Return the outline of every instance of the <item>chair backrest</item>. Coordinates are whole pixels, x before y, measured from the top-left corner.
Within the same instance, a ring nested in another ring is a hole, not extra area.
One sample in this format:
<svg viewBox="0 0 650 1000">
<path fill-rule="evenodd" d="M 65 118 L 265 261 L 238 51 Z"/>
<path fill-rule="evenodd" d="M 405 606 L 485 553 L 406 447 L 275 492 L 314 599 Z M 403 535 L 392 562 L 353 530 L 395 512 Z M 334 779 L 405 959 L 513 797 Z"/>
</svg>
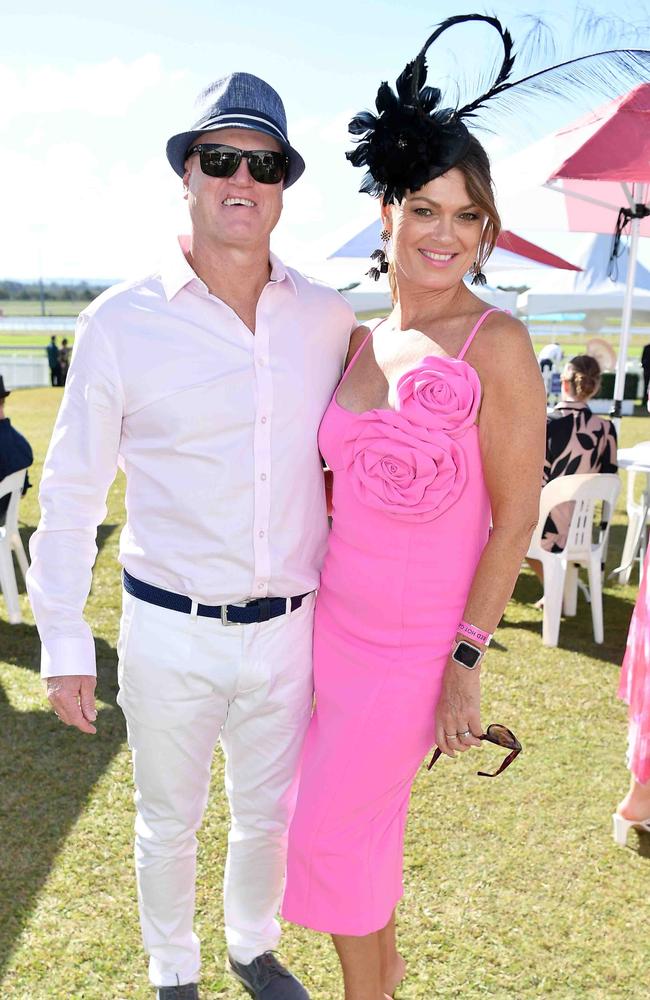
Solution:
<svg viewBox="0 0 650 1000">
<path fill-rule="evenodd" d="M 599 547 L 605 547 L 613 512 L 621 487 L 620 478 L 615 474 L 593 473 L 562 476 L 550 481 L 542 490 L 540 500 L 540 517 L 531 541 L 539 545 L 546 520 L 553 508 L 562 503 L 573 502 L 574 506 L 570 525 L 567 534 L 567 540 L 562 555 L 568 557 L 588 553 Z M 595 506 L 598 501 L 603 503 L 602 521 L 603 525 L 597 545 L 593 546 L 592 537 Z"/>
<path fill-rule="evenodd" d="M 18 519 L 18 507 L 24 485 L 26 473 L 26 469 L 22 469 L 9 475 L 0 480 L 0 498 L 10 493 L 10 498 L 8 508 L 6 513 L 4 526 L 0 526 L 0 532 L 10 535 L 14 533 L 17 529 Z"/>
</svg>

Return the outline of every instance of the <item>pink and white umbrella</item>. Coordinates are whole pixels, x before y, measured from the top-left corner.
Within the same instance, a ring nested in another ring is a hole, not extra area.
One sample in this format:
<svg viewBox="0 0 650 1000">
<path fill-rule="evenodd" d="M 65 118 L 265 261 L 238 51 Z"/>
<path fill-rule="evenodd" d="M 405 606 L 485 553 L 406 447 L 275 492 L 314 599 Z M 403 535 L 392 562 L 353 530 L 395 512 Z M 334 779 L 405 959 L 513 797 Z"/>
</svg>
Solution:
<svg viewBox="0 0 650 1000">
<path fill-rule="evenodd" d="M 629 230 L 629 258 L 614 395 L 613 416 L 620 417 L 629 340 L 639 236 L 650 236 L 650 83 L 645 83 L 551 136 L 546 137 L 497 165 L 495 171 L 500 210 L 506 222 L 520 227 L 613 234 L 613 247 L 620 253 L 620 237 Z"/>
</svg>

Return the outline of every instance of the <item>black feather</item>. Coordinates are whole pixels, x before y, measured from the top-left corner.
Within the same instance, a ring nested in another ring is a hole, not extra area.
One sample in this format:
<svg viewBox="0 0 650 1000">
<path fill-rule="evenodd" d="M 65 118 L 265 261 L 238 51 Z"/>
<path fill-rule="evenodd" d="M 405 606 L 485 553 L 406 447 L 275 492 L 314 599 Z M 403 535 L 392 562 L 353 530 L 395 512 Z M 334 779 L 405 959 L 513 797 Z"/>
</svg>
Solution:
<svg viewBox="0 0 650 1000">
<path fill-rule="evenodd" d="M 603 49 L 540 67 L 535 61 L 548 56 L 550 46 L 543 22 L 532 17 L 533 27 L 525 41 L 522 57 L 528 71 L 517 80 L 511 80 L 516 57 L 512 36 L 496 17 L 479 14 L 466 14 L 447 18 L 431 34 L 416 57 L 408 63 L 396 81 L 396 93 L 385 81 L 380 85 L 376 100 L 377 116 L 363 111 L 350 121 L 349 130 L 357 139 L 357 147 L 345 154 L 354 166 L 368 166 L 360 190 L 382 198 L 385 204 L 402 199 L 407 190 L 416 191 L 432 179 L 448 171 L 465 156 L 471 142 L 466 120 L 476 127 L 493 125 L 501 112 L 511 120 L 514 114 L 530 113 L 528 101 L 542 97 L 558 97 L 565 101 L 589 93 L 613 98 L 632 86 L 650 78 L 650 51 L 636 48 Z M 484 23 L 497 32 L 503 51 L 491 82 L 481 94 L 459 107 L 441 107 L 442 95 L 439 88 L 427 86 L 427 51 L 449 28 L 472 22 Z M 596 18 L 582 15 L 582 35 L 591 41 L 612 26 L 611 18 Z"/>
</svg>

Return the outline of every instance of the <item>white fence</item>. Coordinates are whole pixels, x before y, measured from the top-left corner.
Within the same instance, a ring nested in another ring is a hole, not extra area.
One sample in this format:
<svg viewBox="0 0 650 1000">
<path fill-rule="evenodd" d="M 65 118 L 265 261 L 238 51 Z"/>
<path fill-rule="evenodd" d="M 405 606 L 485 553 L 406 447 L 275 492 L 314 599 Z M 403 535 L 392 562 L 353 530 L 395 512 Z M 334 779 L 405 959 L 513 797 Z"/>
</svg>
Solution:
<svg viewBox="0 0 650 1000">
<path fill-rule="evenodd" d="M 4 379 L 5 387 L 10 390 L 14 389 L 46 386 L 50 384 L 50 370 L 46 357 L 28 356 L 22 354 L 0 352 L 0 373 Z"/>
</svg>

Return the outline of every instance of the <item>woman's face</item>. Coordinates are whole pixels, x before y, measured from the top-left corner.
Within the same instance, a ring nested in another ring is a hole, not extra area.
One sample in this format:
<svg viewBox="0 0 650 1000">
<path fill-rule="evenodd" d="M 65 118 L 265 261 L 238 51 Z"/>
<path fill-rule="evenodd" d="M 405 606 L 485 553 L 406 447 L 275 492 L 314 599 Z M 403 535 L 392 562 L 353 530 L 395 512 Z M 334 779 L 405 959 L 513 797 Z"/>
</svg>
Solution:
<svg viewBox="0 0 650 1000">
<path fill-rule="evenodd" d="M 486 216 L 471 200 L 467 192 L 464 175 L 459 169 L 453 168 L 445 174 L 432 180 L 414 193 L 407 193 L 401 204 L 382 207 L 382 219 L 385 227 L 392 233 L 393 257 L 398 282 L 406 280 L 410 284 L 433 290 L 442 290 L 458 284 L 475 261 L 479 242 Z"/>
</svg>

